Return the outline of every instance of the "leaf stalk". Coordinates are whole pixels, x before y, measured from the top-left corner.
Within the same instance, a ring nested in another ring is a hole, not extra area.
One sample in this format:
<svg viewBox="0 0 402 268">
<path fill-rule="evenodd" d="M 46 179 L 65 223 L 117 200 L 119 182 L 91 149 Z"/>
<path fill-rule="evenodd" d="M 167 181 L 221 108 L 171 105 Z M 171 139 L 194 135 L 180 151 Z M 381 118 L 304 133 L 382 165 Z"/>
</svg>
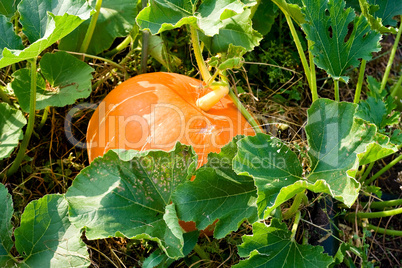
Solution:
<svg viewBox="0 0 402 268">
<path fill-rule="evenodd" d="M 402 160 L 402 154 L 401 154 L 388 164 L 379 171 L 369 179 L 364 182 L 364 184 L 368 185 L 374 181 L 384 173 L 391 168 L 400 161 Z"/>
<path fill-rule="evenodd" d="M 357 104 L 360 102 L 361 91 L 364 78 L 365 71 L 366 67 L 366 60 L 363 59 L 360 66 L 359 73 L 358 82 L 357 82 L 355 94 L 354 99 L 354 103 Z"/>
<path fill-rule="evenodd" d="M 315 86 L 314 88 L 312 81 L 312 76 L 310 67 L 308 63 L 301 44 L 300 40 L 298 36 L 291 17 L 290 16 L 286 11 L 282 10 L 284 14 L 289 27 L 294 41 L 296 45 L 298 53 L 302 63 L 311 92 L 313 97 L 313 101 L 315 101 L 318 97 L 316 90 L 314 91 Z"/>
<path fill-rule="evenodd" d="M 13 175 L 19 168 L 22 161 L 25 155 L 26 150 L 28 146 L 34 127 L 35 121 L 36 99 L 37 75 L 36 70 L 37 72 L 37 57 L 27 60 L 30 64 L 31 79 L 30 100 L 30 106 L 29 113 L 28 122 L 25 134 L 15 159 L 13 163 L 7 172 L 7 176 Z"/>
<path fill-rule="evenodd" d="M 85 36 L 79 51 L 82 53 L 86 53 L 88 49 L 90 43 L 94 32 L 100 11 L 102 3 L 102 0 L 97 0 L 95 6 L 95 13 L 92 17 Z"/>
<path fill-rule="evenodd" d="M 391 51 L 390 57 L 388 61 L 387 65 L 382 81 L 380 91 L 384 90 L 390 73 L 391 69 L 395 56 L 401 36 L 402 32 L 402 16 L 400 16 L 401 20 L 400 25 L 393 47 Z"/>
<path fill-rule="evenodd" d="M 295 236 L 297 231 L 298 225 L 300 221 L 301 217 L 301 212 L 299 211 L 297 211 L 294 221 L 291 232 L 291 241 L 294 242 L 295 242 Z"/>
<path fill-rule="evenodd" d="M 376 212 L 358 212 L 349 214 L 348 216 L 353 218 L 356 216 L 359 218 L 377 218 L 388 217 L 400 214 L 402 214 L 402 208 L 396 208 L 398 209 L 387 210 Z"/>
</svg>

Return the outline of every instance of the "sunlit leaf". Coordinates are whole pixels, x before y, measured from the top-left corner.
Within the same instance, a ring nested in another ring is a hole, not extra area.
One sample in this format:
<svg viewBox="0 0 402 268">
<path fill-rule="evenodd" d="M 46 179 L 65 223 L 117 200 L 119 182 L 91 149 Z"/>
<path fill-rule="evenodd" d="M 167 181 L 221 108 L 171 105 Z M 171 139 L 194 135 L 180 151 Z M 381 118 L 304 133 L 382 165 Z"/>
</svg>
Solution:
<svg viewBox="0 0 402 268">
<path fill-rule="evenodd" d="M 43 56 L 40 62 L 41 74 L 37 72 L 37 89 L 36 100 L 37 98 L 36 109 L 40 111 L 48 106 L 61 107 L 74 103 L 77 99 L 88 97 L 91 91 L 91 83 L 93 68 L 89 67 L 86 63 L 81 61 L 65 52 L 58 52 L 54 54 L 47 53 Z M 14 81 L 10 84 L 13 89 L 23 111 L 28 112 L 30 105 L 30 86 L 31 78 L 29 69 L 20 69 L 13 73 Z"/>
<path fill-rule="evenodd" d="M 13 212 L 13 205 L 12 198 L 7 189 L 3 184 L 0 184 L 0 201 L 2 205 L 0 208 L 0 267 L 11 267 L 14 265 L 14 261 L 10 258 L 9 253 L 13 247 L 14 243 L 12 239 L 13 227 L 11 223 Z"/>
<path fill-rule="evenodd" d="M 351 67 L 355 67 L 359 65 L 359 59 L 371 60 L 372 52 L 376 52 L 380 50 L 379 40 L 381 35 L 371 29 L 369 24 L 364 16 L 356 16 L 353 9 L 349 8 L 345 9 L 345 2 L 342 0 L 303 0 L 305 7 L 303 10 L 305 14 L 306 23 L 302 24 L 302 28 L 306 33 L 308 39 L 315 43 L 311 49 L 314 56 L 314 62 L 318 67 L 323 69 L 336 80 L 348 81 L 349 77 L 345 75 L 346 70 Z M 352 30 L 349 34 L 349 24 Z"/>
<path fill-rule="evenodd" d="M 243 243 L 238 248 L 240 256 L 247 259 L 239 261 L 241 262 L 234 266 L 235 268 L 248 267 L 262 268 L 265 267 L 284 267 L 321 268 L 328 267 L 333 261 L 332 257 L 329 256 L 323 252 L 323 248 L 320 246 L 302 245 L 291 239 L 291 233 L 287 228 L 286 224 L 280 222 L 275 218 L 273 218 L 269 226 L 259 222 L 253 224 L 253 236 L 246 235 L 242 237 Z"/>
<path fill-rule="evenodd" d="M 178 187 L 173 196 L 173 202 L 176 204 L 179 216 L 183 221 L 194 221 L 198 229 L 204 229 L 218 219 L 214 232 L 214 237 L 218 238 L 222 238 L 231 232 L 237 230 L 242 222 L 246 221 L 253 222 L 257 220 L 256 195 L 256 190 L 254 184 L 253 179 L 247 176 L 238 176 L 232 169 L 232 160 L 237 150 L 236 142 L 238 138 L 236 138 L 223 148 L 219 154 L 210 154 L 206 165 L 197 170 L 197 174 L 194 181 L 190 181 Z"/>
<path fill-rule="evenodd" d="M 49 194 L 38 200 L 33 201 L 26 206 L 24 212 L 21 217 L 21 222 L 20 227 L 16 228 L 14 233 L 15 237 L 15 245 L 18 252 L 25 258 L 19 267 L 55 267 L 59 268 L 68 267 L 87 267 L 90 263 L 89 256 L 86 245 L 81 239 L 81 231 L 71 224 L 68 217 L 68 205 L 63 195 Z"/>
<path fill-rule="evenodd" d="M 7 157 L 13 152 L 14 148 L 18 146 L 20 140 L 23 136 L 22 128 L 26 125 L 27 121 L 21 111 L 13 108 L 6 103 L 0 103 L 0 160 Z"/>
<path fill-rule="evenodd" d="M 178 144 L 171 152 L 155 151 L 138 152 L 134 151 L 109 151 L 101 158 L 96 159 L 76 177 L 72 185 L 66 193 L 70 206 L 70 219 L 77 228 L 84 228 L 88 239 L 97 239 L 115 236 L 123 236 L 133 239 L 147 239 L 156 241 L 164 252 L 171 258 L 178 258 L 183 257 L 183 248 L 184 244 L 183 231 L 179 224 L 174 204 L 171 204 L 171 196 L 177 186 L 190 178 L 196 166 L 196 157 L 191 149 L 187 146 Z"/>
<path fill-rule="evenodd" d="M 86 53 L 96 55 L 111 47 L 114 40 L 119 37 L 127 36 L 132 29 L 135 23 L 135 18 L 137 14 L 137 1 L 127 0 L 103 0 L 102 5 L 90 43 Z M 59 48 L 63 50 L 74 51 L 79 51 L 86 33 L 91 19 L 88 19 L 72 32 L 61 40 Z M 96 0 L 90 0 L 89 4 L 95 9 Z"/>
</svg>

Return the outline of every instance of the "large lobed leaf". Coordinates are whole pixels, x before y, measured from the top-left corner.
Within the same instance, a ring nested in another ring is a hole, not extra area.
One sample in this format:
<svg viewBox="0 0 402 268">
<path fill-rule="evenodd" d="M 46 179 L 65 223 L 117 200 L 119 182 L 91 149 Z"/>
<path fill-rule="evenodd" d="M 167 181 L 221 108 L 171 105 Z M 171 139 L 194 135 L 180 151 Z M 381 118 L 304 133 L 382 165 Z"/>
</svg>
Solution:
<svg viewBox="0 0 402 268">
<path fill-rule="evenodd" d="M 226 19 L 222 22 L 222 26 L 219 30 L 219 34 L 217 34 L 211 37 L 203 35 L 201 35 L 201 40 L 205 43 L 206 47 L 210 50 L 212 54 L 221 53 L 226 53 L 229 48 L 230 44 L 232 44 L 235 46 L 240 46 L 244 48 L 248 51 L 254 50 L 254 47 L 258 45 L 262 38 L 261 34 L 253 29 L 252 24 L 250 18 L 251 11 L 248 9 L 243 12 L 230 18 Z"/>
<path fill-rule="evenodd" d="M 235 268 L 248 267 L 260 268 L 267 267 L 292 267 L 313 268 L 311 267 L 322 268 L 327 267 L 333 262 L 333 258 L 323 253 L 323 249 L 321 246 L 301 245 L 291 239 L 291 233 L 287 228 L 286 224 L 280 222 L 275 218 L 273 218 L 269 226 L 259 222 L 253 224 L 253 235 L 249 236 L 243 236 L 243 243 L 238 248 L 240 257 L 246 257 L 247 259 L 240 261 L 240 263 L 234 266 Z"/>
<path fill-rule="evenodd" d="M 310 173 L 303 175 L 302 167 L 297 155 L 278 139 L 264 134 L 258 134 L 254 137 L 246 137 L 238 142 L 238 152 L 233 161 L 233 167 L 237 174 L 248 174 L 254 178 L 258 193 L 258 210 L 260 219 L 268 217 L 272 210 L 291 198 L 296 194 L 306 189 L 319 193 L 326 193 L 349 206 L 353 204 L 358 195 L 360 185 L 354 178 L 360 159 L 367 161 L 383 157 L 382 153 L 368 156 L 365 152 L 372 149 L 374 145 L 382 147 L 384 144 L 375 138 L 377 134 L 375 126 L 355 117 L 357 105 L 349 103 L 340 103 L 326 99 L 320 99 L 313 103 L 308 112 L 308 122 L 306 126 L 307 139 L 309 146 L 308 155 L 310 159 Z"/>
<path fill-rule="evenodd" d="M 36 109 L 39 110 L 46 108 L 47 106 L 62 107 L 74 103 L 77 99 L 88 97 L 91 91 L 91 84 L 93 68 L 89 67 L 86 63 L 79 60 L 75 57 L 65 52 L 58 52 L 53 54 L 47 53 L 43 56 L 40 62 L 41 74 L 37 72 L 37 80 Z M 20 69 L 12 74 L 14 78 L 11 86 L 17 97 L 22 110 L 28 113 L 30 104 L 30 83 L 31 79 L 29 69 Z"/>
<path fill-rule="evenodd" d="M 359 0 L 362 13 L 367 18 L 373 29 L 374 29 L 382 33 L 392 33 L 396 35 L 397 31 L 394 27 L 396 26 L 397 22 L 394 18 L 399 15 L 402 15 L 402 6 L 400 0 Z"/>
<path fill-rule="evenodd" d="M 356 17 L 353 9 L 349 8 L 345 9 L 345 2 L 342 0 L 303 0 L 305 7 L 303 10 L 305 14 L 306 23 L 301 25 L 306 34 L 308 39 L 315 43 L 311 49 L 314 56 L 314 62 L 318 67 L 323 69 L 336 80 L 348 81 L 349 77 L 345 75 L 346 70 L 351 67 L 355 67 L 359 65 L 359 59 L 370 60 L 372 52 L 376 52 L 380 50 L 379 42 L 381 35 L 371 29 L 369 24 L 364 16 Z M 349 34 L 349 26 L 354 27 Z"/>
<path fill-rule="evenodd" d="M 67 0 L 44 0 L 32 1 L 24 0 L 18 6 L 18 10 L 21 16 L 21 22 L 23 26 L 23 32 L 28 38 L 31 44 L 25 49 L 21 46 L 21 42 L 17 38 L 10 25 L 6 20 L 0 19 L 0 29 L 5 29 L 3 38 L 8 41 L 6 43 L 0 42 L 0 68 L 25 60 L 39 56 L 42 51 L 54 43 L 68 34 L 72 31 L 85 20 L 89 18 L 91 10 L 86 1 L 82 0 L 77 1 Z"/>
<path fill-rule="evenodd" d="M 194 221 L 198 229 L 203 229 L 212 224 L 215 220 L 219 220 L 216 224 L 213 237 L 222 238 L 231 232 L 237 230 L 242 222 L 246 220 L 250 222 L 254 222 L 258 219 L 257 215 L 256 200 L 256 191 L 252 177 L 240 176 L 235 173 L 232 168 L 232 160 L 237 150 L 236 142 L 241 137 L 235 137 L 230 143 L 222 148 L 220 154 L 212 153 L 208 156 L 208 161 L 206 165 L 197 170 L 195 181 L 190 181 L 178 187 L 173 196 L 173 201 L 176 205 L 179 217 L 185 221 Z"/>
<path fill-rule="evenodd" d="M 229 44 L 245 47 L 249 52 L 258 44 L 262 37 L 257 31 L 253 30 L 250 16 L 251 12 L 248 7 L 255 5 L 257 1 L 223 0 L 224 1 L 211 0 L 204 1 L 197 7 L 198 1 L 166 0 L 152 0 L 149 5 L 140 12 L 136 19 L 138 24 L 142 30 L 148 29 L 153 34 L 161 33 L 160 32 L 177 28 L 187 24 L 199 28 L 203 41 L 213 54 L 227 51 Z"/>
<path fill-rule="evenodd" d="M 0 1 L 0 14 L 2 14 L 7 17 L 10 18 L 14 15 L 17 9 L 17 7 L 21 0 L 4 0 Z"/>
<path fill-rule="evenodd" d="M 190 147 L 178 144 L 171 152 L 157 151 L 138 152 L 134 151 L 109 151 L 101 158 L 95 159 L 90 166 L 81 171 L 66 194 L 70 207 L 70 219 L 77 228 L 85 228 L 88 239 L 96 239 L 122 235 L 134 239 L 147 239 L 156 241 L 164 252 L 171 258 L 178 258 L 183 257 L 183 248 L 184 244 L 183 231 L 180 226 L 174 204 L 171 203 L 171 196 L 177 186 L 190 178 L 195 169 L 197 158 Z"/>
<path fill-rule="evenodd" d="M 99 15 L 96 24 L 91 41 L 87 50 L 88 54 L 96 55 L 111 47 L 114 40 L 118 37 L 122 37 L 128 35 L 135 23 L 135 17 L 137 14 L 137 1 L 127 0 L 103 0 Z M 91 19 L 88 19 L 72 32 L 61 40 L 59 47 L 62 50 L 75 51 L 79 51 L 80 48 L 88 28 Z M 95 9 L 96 0 L 92 0 L 88 3 Z"/>
<path fill-rule="evenodd" d="M 292 151 L 278 139 L 264 134 L 258 134 L 253 137 L 246 137 L 238 142 L 238 151 L 233 160 L 233 168 L 236 173 L 240 175 L 248 175 L 253 177 L 258 191 L 258 198 L 257 203 L 259 216 L 265 218 L 269 212 L 262 216 L 268 207 L 273 209 L 281 204 L 276 201 L 282 188 L 292 185 L 302 179 L 302 168 L 296 154 Z M 294 189 L 287 194 L 289 199 L 294 196 Z M 296 188 L 296 193 L 302 189 Z"/>
<path fill-rule="evenodd" d="M 26 124 L 27 122 L 23 114 L 20 110 L 15 109 L 6 103 L 0 103 L 0 159 L 8 157 L 12 152 L 16 146 L 18 146 L 19 141 L 23 136 L 22 129 Z"/>
<path fill-rule="evenodd" d="M 15 247 L 24 259 L 19 267 L 52 267 L 56 268 L 69 267 L 88 267 L 90 263 L 89 256 L 86 245 L 81 239 L 81 231 L 70 223 L 68 216 L 68 204 L 63 195 L 51 194 L 45 196 L 38 200 L 33 201 L 27 205 L 21 217 L 21 222 L 20 227 L 16 228 L 14 233 L 15 237 Z"/>
<path fill-rule="evenodd" d="M 14 244 L 12 237 L 13 227 L 11 223 L 13 212 L 13 205 L 12 198 L 7 189 L 3 184 L 0 184 L 0 200 L 1 204 L 0 211 L 0 267 L 11 267 L 14 265 L 14 261 L 10 258 L 9 254 Z"/>
<path fill-rule="evenodd" d="M 235 14 L 241 13 L 246 5 L 241 0 L 224 0 L 220 1 L 214 0 L 204 0 L 197 9 L 198 0 L 187 1 L 179 0 L 151 0 L 149 6 L 140 11 L 137 21 L 141 29 L 149 29 L 152 34 L 156 34 L 166 30 L 174 29 L 186 24 L 197 26 L 207 35 L 210 36 L 217 34 L 222 25 L 222 20 L 229 18 Z"/>
</svg>

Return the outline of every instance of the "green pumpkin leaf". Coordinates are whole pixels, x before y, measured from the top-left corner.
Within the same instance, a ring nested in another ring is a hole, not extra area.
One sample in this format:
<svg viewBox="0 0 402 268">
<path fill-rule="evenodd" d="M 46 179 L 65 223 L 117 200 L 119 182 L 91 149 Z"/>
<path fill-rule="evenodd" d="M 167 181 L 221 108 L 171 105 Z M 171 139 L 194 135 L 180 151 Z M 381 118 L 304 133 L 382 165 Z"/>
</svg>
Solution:
<svg viewBox="0 0 402 268">
<path fill-rule="evenodd" d="M 2 33 L 2 37 L 0 40 L 0 63 L 1 61 L 2 55 L 4 48 L 8 48 L 17 50 L 20 49 L 24 49 L 21 38 L 15 34 L 12 23 L 10 23 L 6 17 L 2 15 L 0 15 L 0 32 Z"/>
<path fill-rule="evenodd" d="M 261 1 L 252 19 L 253 28 L 261 34 L 264 35 L 268 34 L 270 32 L 271 28 L 275 21 L 275 19 L 279 14 L 278 9 L 275 5 L 273 1 Z"/>
<path fill-rule="evenodd" d="M 96 55 L 111 47 L 114 40 L 118 37 L 127 36 L 133 28 L 135 22 L 135 18 L 138 12 L 137 9 L 137 1 L 127 0 L 103 0 L 99 15 L 96 24 L 91 41 L 87 50 L 88 54 Z M 90 23 L 90 19 L 88 19 L 72 32 L 61 40 L 59 47 L 62 50 L 75 51 L 79 51 Z M 95 9 L 96 0 L 92 0 L 88 2 L 92 8 Z"/>
<path fill-rule="evenodd" d="M 354 178 L 355 173 L 359 164 L 358 159 L 358 154 L 365 152 L 368 145 L 373 142 L 376 132 L 375 126 L 355 117 L 357 105 L 344 102 L 340 103 L 326 99 L 321 99 L 312 105 L 308 111 L 308 122 L 306 126 L 307 139 L 310 147 L 308 154 L 311 161 L 311 172 L 307 178 L 312 183 L 321 180 L 325 181 L 333 197 L 349 206 L 353 204 L 358 195 L 360 185 Z"/>
<path fill-rule="evenodd" d="M 54 9 L 47 10 L 50 0 L 46 0 L 30 1 L 26 0 L 21 2 L 18 6 L 21 17 L 21 22 L 23 25 L 23 30 L 30 40 L 31 44 L 26 48 L 21 47 L 19 41 L 12 35 L 10 26 L 4 28 L 4 23 L 0 20 L 3 29 L 7 29 L 6 33 L 8 45 L 6 46 L 0 43 L 0 51 L 2 51 L 2 55 L 0 55 L 0 68 L 22 61 L 34 58 L 38 56 L 48 47 L 71 32 L 85 20 L 89 18 L 91 10 L 85 0 L 75 1 L 72 3 L 68 0 L 58 2 L 54 0 L 53 4 L 59 6 Z M 51 11 L 57 11 L 59 15 L 54 15 Z M 72 15 L 68 13 L 63 13 L 66 11 L 77 15 Z M 68 6 L 69 2 L 72 5 Z"/>
<path fill-rule="evenodd" d="M 97 158 L 77 176 L 66 194 L 70 207 L 70 219 L 77 228 L 85 228 L 87 239 L 97 239 L 115 236 L 123 236 L 133 239 L 149 239 L 157 242 L 162 250 L 171 258 L 177 259 L 183 256 L 183 230 L 180 228 L 174 204 L 171 204 L 171 196 L 177 186 L 190 179 L 195 169 L 197 158 L 190 147 L 178 144 L 171 152 L 155 151 L 149 151 L 145 152 L 110 150 L 103 157 Z"/>
<path fill-rule="evenodd" d="M 305 14 L 306 23 L 301 25 L 306 34 L 308 39 L 314 42 L 314 46 L 310 49 L 314 56 L 314 62 L 318 67 L 323 69 L 336 80 L 348 81 L 349 77 L 345 75 L 346 70 L 351 67 L 355 67 L 359 65 L 359 59 L 363 59 L 367 60 L 371 59 L 372 53 L 380 50 L 379 42 L 381 35 L 371 29 L 369 24 L 364 16 L 356 17 L 353 9 L 349 8 L 345 9 L 345 2 L 342 0 L 303 0 L 305 7 L 303 10 Z M 349 36 L 349 24 L 354 28 Z"/>
<path fill-rule="evenodd" d="M 273 218 L 269 226 L 259 222 L 253 224 L 253 236 L 246 235 L 242 237 L 243 243 L 237 248 L 240 256 L 248 259 L 242 260 L 233 268 L 250 267 L 298 267 L 309 268 L 313 267 L 320 268 L 328 267 L 333 262 L 333 258 L 324 253 L 322 246 L 301 245 L 291 239 L 291 233 L 287 228 L 286 224 L 280 222 L 275 218 Z"/>
<path fill-rule="evenodd" d="M 390 138 L 385 135 L 378 133 L 377 132 L 374 138 L 374 142 L 369 144 L 366 148 L 365 152 L 358 154 L 359 160 L 359 164 L 361 165 L 365 165 L 383 158 L 392 154 L 398 151 L 398 147 L 390 141 Z"/>
<path fill-rule="evenodd" d="M 175 260 L 168 257 L 162 250 L 158 249 L 157 249 L 148 257 L 146 258 L 142 264 L 142 268 L 160 268 L 169 267 Z M 184 240 L 183 253 L 184 256 L 188 255 L 194 248 L 198 241 L 199 235 L 199 231 L 192 231 L 194 232 L 184 233 L 183 236 Z"/>
<path fill-rule="evenodd" d="M 255 204 L 256 198 L 256 191 L 252 177 L 240 176 L 233 172 L 231 162 L 237 150 L 237 146 L 235 142 L 240 138 L 236 137 L 230 143 L 222 148 L 220 154 L 212 153 L 208 156 L 208 161 L 206 165 L 197 170 L 195 181 L 189 181 L 178 187 L 173 196 L 173 202 L 176 204 L 179 217 L 185 221 L 194 221 L 198 229 L 204 229 L 218 219 L 214 232 L 214 238 L 223 238 L 232 231 L 236 231 L 242 222 L 247 219 L 250 223 L 257 220 L 257 209 Z"/>
<path fill-rule="evenodd" d="M 250 18 L 251 11 L 248 9 L 243 12 L 239 14 L 227 19 L 222 22 L 222 28 L 219 29 L 219 34 L 215 35 L 211 37 L 206 36 L 201 33 L 200 38 L 205 44 L 212 54 L 222 53 L 226 53 L 228 51 L 230 44 L 236 46 L 240 46 L 246 49 L 246 51 L 250 51 L 254 49 L 254 47 L 259 45 L 259 43 L 262 39 L 262 35 L 257 31 L 252 28 L 252 22 Z"/>
<path fill-rule="evenodd" d="M 68 216 L 68 204 L 63 195 L 52 194 L 46 195 L 41 199 L 33 201 L 27 205 L 21 217 L 21 223 L 20 227 L 16 228 L 14 233 L 15 237 L 15 245 L 20 255 L 24 257 L 24 260 L 19 267 L 88 267 L 90 263 L 87 247 L 81 239 L 81 231 L 70 223 Z"/>
<path fill-rule="evenodd" d="M 381 132 L 386 132 L 386 126 L 393 126 L 399 123 L 400 113 L 393 111 L 397 106 L 394 102 L 393 96 L 389 96 L 385 90 L 380 90 L 381 83 L 372 76 L 368 76 L 367 80 L 369 91 L 367 92 L 368 98 L 360 102 L 358 107 L 357 116 L 371 123 L 374 123 Z"/>
<path fill-rule="evenodd" d="M 209 66 L 214 67 L 218 69 L 223 71 L 229 69 L 237 69 L 242 67 L 244 60 L 243 56 L 246 52 L 246 48 L 239 46 L 234 46 L 231 44 L 229 44 L 228 51 L 225 53 L 221 54 L 221 53 L 216 56 L 211 57 L 211 58 L 208 63 Z"/>
<path fill-rule="evenodd" d="M 254 178 L 258 193 L 258 198 L 257 202 L 260 219 L 267 218 L 274 209 L 300 192 L 306 189 L 319 193 L 326 193 L 349 206 L 353 204 L 359 193 L 360 185 L 354 178 L 359 162 L 359 157 L 363 159 L 366 151 L 370 144 L 375 143 L 376 128 L 375 126 L 355 117 L 356 105 L 351 103 L 340 103 L 326 99 L 319 99 L 313 103 L 308 112 L 308 122 L 305 129 L 309 146 L 310 172 L 303 177 L 303 170 L 297 155 L 278 139 L 264 134 L 258 134 L 253 137 L 246 137 L 238 142 L 238 152 L 233 161 L 234 170 L 240 175 L 249 175 Z"/>
<path fill-rule="evenodd" d="M 61 107 L 74 103 L 77 99 L 88 97 L 91 92 L 91 84 L 93 68 L 89 67 L 86 63 L 79 60 L 75 57 L 65 52 L 59 52 L 52 54 L 47 52 L 42 58 L 40 64 L 42 75 L 37 72 L 37 81 L 36 110 L 42 110 L 48 106 Z M 14 81 L 10 84 L 13 89 L 23 111 L 28 112 L 30 105 L 30 83 L 31 79 L 29 69 L 20 69 L 13 73 Z"/>
<path fill-rule="evenodd" d="M 17 9 L 17 7 L 21 0 L 2 0 L 0 3 L 0 14 L 2 14 L 7 17 L 10 18 L 14 15 Z"/>
<path fill-rule="evenodd" d="M 32 44 L 38 40 L 49 36 L 49 30 L 52 31 L 51 25 L 54 18 L 68 15 L 79 18 L 81 24 L 82 20 L 88 19 L 91 10 L 86 1 L 82 0 L 72 1 L 74 0 L 22 0 L 18 6 L 18 10 L 20 14 L 20 21 L 23 27 L 22 29 L 24 33 L 28 38 L 28 39 Z M 71 25 L 65 24 L 64 27 L 71 28 Z M 77 25 L 69 31 L 72 31 Z"/>
<path fill-rule="evenodd" d="M 11 267 L 14 265 L 14 261 L 10 258 L 9 253 L 13 247 L 14 243 L 12 239 L 13 227 L 11 223 L 13 212 L 13 205 L 12 198 L 7 189 L 3 184 L 0 184 L 0 201 L 2 205 L 0 209 L 0 267 Z"/>
<path fill-rule="evenodd" d="M 0 159 L 6 158 L 11 154 L 15 147 L 17 147 L 19 143 L 23 136 L 22 128 L 27 124 L 27 122 L 24 116 L 21 111 L 13 108 L 6 103 L 0 103 Z"/>
<path fill-rule="evenodd" d="M 382 33 L 389 33 L 396 34 L 397 30 L 394 28 L 397 24 L 397 21 L 393 18 L 402 14 L 402 6 L 399 0 L 359 0 L 363 8 L 362 12 L 368 20 L 372 27 L 374 29 Z M 391 27 L 385 27 L 389 25 Z"/>
<path fill-rule="evenodd" d="M 188 24 L 199 27 L 207 36 L 212 36 L 218 33 L 220 28 L 224 27 L 223 20 L 224 20 L 229 18 L 235 14 L 241 13 L 246 6 L 245 4 L 238 0 L 209 0 L 203 1 L 197 9 L 198 1 L 194 0 L 189 1 L 175 0 L 154 0 L 150 2 L 149 6 L 142 10 L 137 17 L 137 22 L 142 30 L 148 29 L 152 34 L 156 34 L 168 30 L 180 27 L 186 24 Z"/>
<path fill-rule="evenodd" d="M 258 134 L 253 137 L 246 137 L 238 142 L 238 151 L 233 160 L 233 168 L 236 173 L 240 175 L 248 175 L 253 177 L 257 188 L 258 194 L 257 205 L 260 218 L 266 218 L 273 209 L 281 204 L 282 201 L 277 200 L 282 188 L 292 185 L 302 179 L 302 168 L 299 160 L 296 154 L 292 151 L 278 139 L 264 134 Z M 285 199 L 291 199 L 295 194 L 294 190 L 288 190 Z M 295 189 L 298 192 L 303 190 L 301 189 Z"/>
<path fill-rule="evenodd" d="M 272 0 L 282 11 L 288 13 L 293 19 L 296 23 L 300 25 L 304 23 L 305 23 L 305 16 L 302 11 L 302 6 L 301 0 L 287 0 L 289 1 L 283 0 Z"/>
</svg>

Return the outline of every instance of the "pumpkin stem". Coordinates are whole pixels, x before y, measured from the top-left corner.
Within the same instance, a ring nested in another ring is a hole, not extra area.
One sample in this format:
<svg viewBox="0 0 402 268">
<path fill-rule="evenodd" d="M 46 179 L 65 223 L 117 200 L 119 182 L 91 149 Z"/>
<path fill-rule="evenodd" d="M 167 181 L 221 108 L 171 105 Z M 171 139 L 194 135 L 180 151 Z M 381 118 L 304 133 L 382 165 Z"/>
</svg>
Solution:
<svg viewBox="0 0 402 268">
<path fill-rule="evenodd" d="M 194 26 L 190 25 L 191 38 L 192 46 L 193 44 L 193 49 L 198 67 L 200 71 L 203 81 L 207 83 L 210 79 L 211 78 L 211 74 L 209 72 L 205 62 L 203 58 L 198 35 L 197 30 Z"/>
<path fill-rule="evenodd" d="M 225 84 L 218 83 L 214 83 L 209 87 L 214 90 L 196 100 L 196 105 L 204 111 L 207 112 L 217 103 L 224 97 L 229 93 L 229 87 Z"/>
</svg>

